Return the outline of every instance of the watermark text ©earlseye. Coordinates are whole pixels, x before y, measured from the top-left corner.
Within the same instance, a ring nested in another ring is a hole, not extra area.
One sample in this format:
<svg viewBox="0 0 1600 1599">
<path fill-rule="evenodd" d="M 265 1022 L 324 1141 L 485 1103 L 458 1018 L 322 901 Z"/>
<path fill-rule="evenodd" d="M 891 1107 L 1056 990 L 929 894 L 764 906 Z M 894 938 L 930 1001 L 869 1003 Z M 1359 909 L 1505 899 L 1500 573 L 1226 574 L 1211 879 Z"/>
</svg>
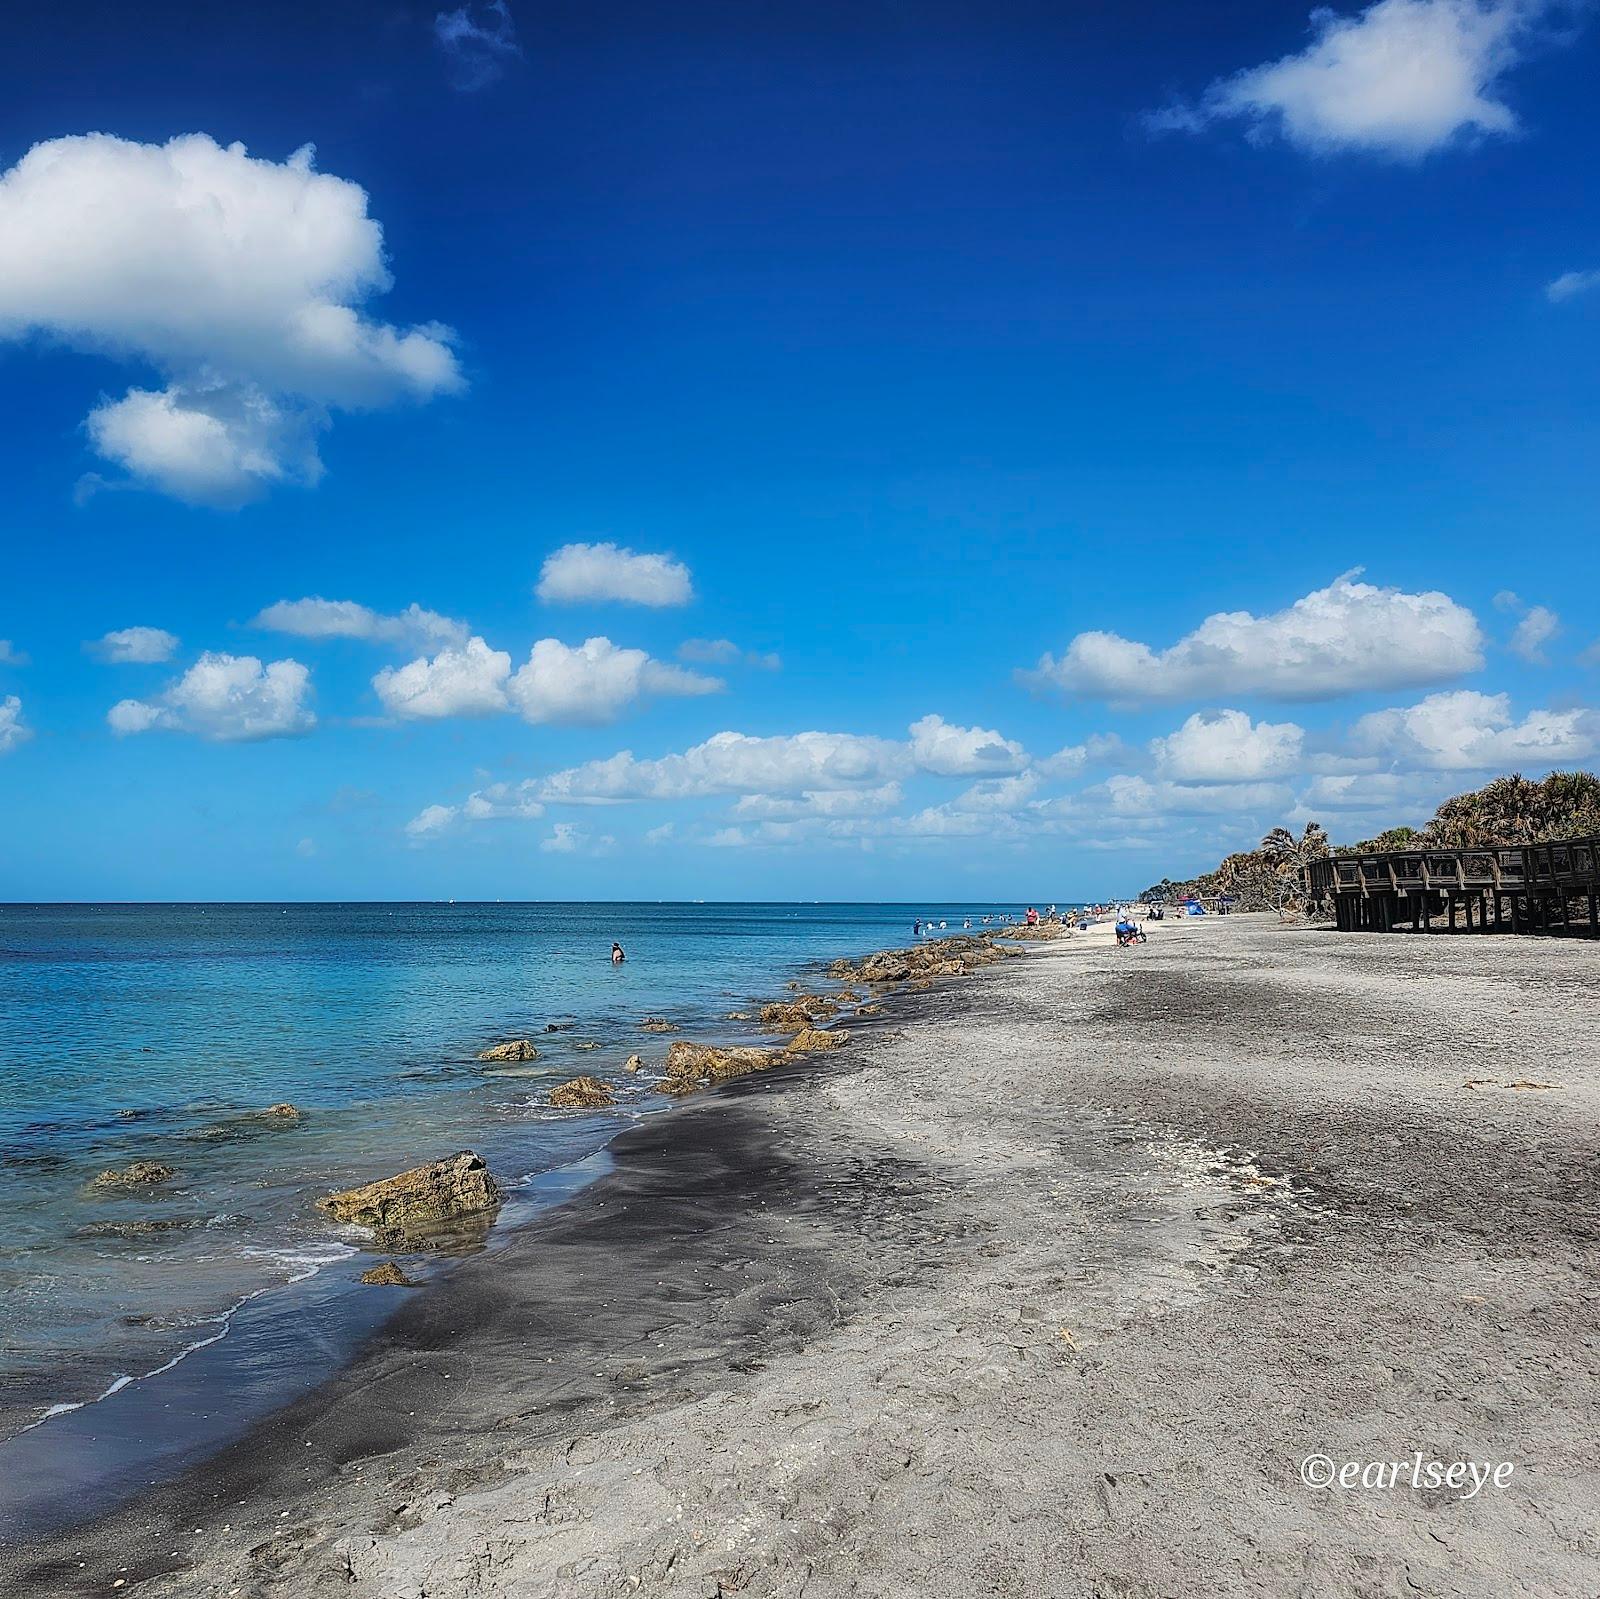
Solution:
<svg viewBox="0 0 1600 1599">
<path fill-rule="evenodd" d="M 1368 1488 L 1456 1489 L 1458 1498 L 1469 1501 L 1485 1486 L 1500 1488 L 1509 1484 L 1515 1466 L 1510 1462 L 1428 1459 L 1419 1451 L 1407 1460 L 1357 1461 L 1339 1462 L 1324 1454 L 1311 1454 L 1302 1460 L 1299 1472 L 1306 1486 L 1345 1489 Z"/>
</svg>

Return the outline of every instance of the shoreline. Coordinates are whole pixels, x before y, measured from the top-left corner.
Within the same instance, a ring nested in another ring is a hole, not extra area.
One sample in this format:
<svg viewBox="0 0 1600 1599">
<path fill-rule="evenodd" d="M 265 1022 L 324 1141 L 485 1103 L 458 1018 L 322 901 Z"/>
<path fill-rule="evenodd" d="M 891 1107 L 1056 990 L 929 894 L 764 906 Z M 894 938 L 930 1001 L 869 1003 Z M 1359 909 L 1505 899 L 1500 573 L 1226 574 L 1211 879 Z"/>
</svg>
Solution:
<svg viewBox="0 0 1600 1599">
<path fill-rule="evenodd" d="M 740 1078 L 622 1135 L 613 1173 L 404 1307 L 356 1364 L 195 1471 L 99 1523 L 0 1557 L 23 1591 L 96 1592 L 303 1594 L 326 1582 L 373 1595 L 692 1594 L 970 1594 L 1002 1573 L 1018 1593 L 1372 1592 L 1588 1594 L 1600 1570 L 1586 1531 L 1600 1456 L 1593 1438 L 1597 1137 L 1600 1084 L 1586 1048 L 1600 953 L 1581 946 L 1520 952 L 1488 939 L 1392 950 L 1244 918 L 1164 929 L 1134 952 L 1067 940 L 973 978 L 907 992 L 847 1049 Z M 1298 1457 L 1409 1458 L 1412 1450 L 1516 1461 L 1509 1487 L 1466 1504 L 1442 1494 L 1320 1494 L 1297 1480 Z M 1524 993 L 1503 1037 L 1480 1035 L 1451 1007 L 1490 980 Z M 1518 1093 L 1522 1056 L 1537 1043 L 1552 1090 Z"/>
<path fill-rule="evenodd" d="M 157 1485 L 224 1448 L 262 1418 L 337 1375 L 415 1295 L 441 1292 L 450 1277 L 477 1254 L 497 1256 L 523 1228 L 611 1168 L 610 1147 L 642 1122 L 680 1110 L 661 1060 L 654 1058 L 640 1075 L 617 1082 L 645 1101 L 627 1100 L 631 1121 L 613 1126 L 595 1150 L 520 1180 L 485 1225 L 483 1242 L 466 1249 L 432 1250 L 381 1245 L 352 1228 L 329 1229 L 327 1248 L 335 1253 L 286 1278 L 245 1292 L 235 1303 L 195 1320 L 196 1336 L 146 1371 L 119 1375 L 97 1394 L 56 1402 L 0 1443 L 7 1488 L 0 1494 L 10 1542 L 67 1531 L 93 1518 L 78 1512 L 64 1519 L 56 1507 L 63 1502 L 93 1506 L 93 1515 L 114 1515 L 129 1497 L 128 1480 L 143 1478 Z M 794 978 L 768 1000 L 747 1000 L 753 1011 L 673 1027 L 665 1039 L 642 1032 L 637 1048 L 666 1045 L 689 1036 L 738 1050 L 760 1039 L 759 1052 L 778 1056 L 780 1035 L 760 1027 L 755 1011 L 795 998 L 804 983 Z M 372 1289 L 355 1281 L 355 1268 L 396 1254 L 421 1278 L 403 1289 Z M 804 960 L 798 971 L 812 988 L 838 989 L 827 970 L 855 959 L 820 956 Z M 549 1067 L 499 1070 L 489 1067 L 484 1077 L 549 1077 L 540 1090 L 555 1085 Z M 948 940 L 931 938 L 908 954 L 923 962 Z M 312 1336 L 300 1340 L 284 1330 L 298 1319 L 307 1322 Z M 861 1030 L 875 1017 L 833 1016 Z M 680 1085 L 678 1093 L 704 1091 L 709 1081 Z M 239 1394 L 240 1373 L 252 1374 L 247 1392 Z M 114 1415 L 99 1414 L 99 1406 L 117 1399 Z M 193 1362 L 173 1384 L 159 1381 Z M 260 1378 L 264 1359 L 279 1368 Z M 963 944 L 959 928 L 948 937 Z"/>
<path fill-rule="evenodd" d="M 280 1288 L 308 1264 L 344 1252 L 305 1198 L 398 1172 L 437 1152 L 475 1148 L 510 1185 L 592 1151 L 628 1113 L 610 1113 L 603 1128 L 544 1105 L 545 1088 L 599 1065 L 620 1084 L 616 1098 L 660 1103 L 619 1070 L 627 1053 L 658 1042 L 636 1031 L 640 1017 L 665 1011 L 699 1037 L 723 1015 L 817 960 L 901 940 L 900 912 L 886 907 L 632 906 L 626 929 L 637 960 L 618 970 L 588 958 L 617 932 L 612 908 L 380 907 L 357 914 L 314 906 L 212 907 L 209 914 L 145 914 L 103 904 L 74 915 L 9 913 L 4 960 L 18 1047 L 1 1062 L 0 1187 L 10 1224 L 0 1269 L 10 1306 L 0 1438 L 14 1435 L 56 1406 L 92 1402 L 125 1377 L 156 1371 L 261 1287 Z M 486 1044 L 540 1032 L 538 1062 L 506 1066 L 477 1059 Z M 168 1170 L 166 1181 L 107 1186 L 99 1174 L 131 1164 Z M 278 1104 L 295 1104 L 301 1115 L 267 1115 Z"/>
</svg>

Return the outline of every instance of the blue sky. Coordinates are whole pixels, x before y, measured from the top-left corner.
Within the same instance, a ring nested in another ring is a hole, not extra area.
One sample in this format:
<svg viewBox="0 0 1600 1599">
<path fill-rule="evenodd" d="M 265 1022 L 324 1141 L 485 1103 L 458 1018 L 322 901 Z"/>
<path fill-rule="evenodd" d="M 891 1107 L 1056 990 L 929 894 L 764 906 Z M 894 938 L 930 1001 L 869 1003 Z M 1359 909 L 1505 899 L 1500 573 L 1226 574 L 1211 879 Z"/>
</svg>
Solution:
<svg viewBox="0 0 1600 1599">
<path fill-rule="evenodd" d="M 1596 354 L 1600 346 L 1600 234 L 1593 203 L 1596 23 L 1586 6 L 1391 0 L 1313 22 L 1301 7 L 959 5 L 418 7 L 87 7 L 7 18 L 0 117 L 0 383 L 7 397 L 0 671 L 0 898 L 592 897 L 1057 898 L 1125 891 L 1315 815 L 1342 839 L 1428 816 L 1437 799 L 1501 770 L 1592 763 L 1597 745 Z"/>
</svg>

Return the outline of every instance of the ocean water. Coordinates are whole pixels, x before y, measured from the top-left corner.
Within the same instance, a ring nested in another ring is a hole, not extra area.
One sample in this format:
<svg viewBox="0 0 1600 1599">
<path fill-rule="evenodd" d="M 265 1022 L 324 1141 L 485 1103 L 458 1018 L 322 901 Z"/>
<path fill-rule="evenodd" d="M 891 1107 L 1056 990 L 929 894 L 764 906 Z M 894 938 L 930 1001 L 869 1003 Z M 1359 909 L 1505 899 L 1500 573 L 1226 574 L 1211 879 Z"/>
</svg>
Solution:
<svg viewBox="0 0 1600 1599">
<path fill-rule="evenodd" d="M 322 1302 L 351 1284 L 364 1263 L 359 1238 L 315 1212 L 319 1195 L 467 1147 L 480 1151 L 513 1194 L 512 1219 L 543 1194 L 559 1197 L 621 1128 L 667 1103 L 620 1067 L 630 1052 L 658 1060 L 670 1038 L 640 1031 L 641 1018 L 664 1015 L 694 1037 L 749 1036 L 752 1026 L 724 1019 L 830 958 L 910 942 L 914 916 L 944 918 L 950 933 L 1016 906 L 517 904 L 0 906 L 0 1311 L 0 1440 L 45 1432 L 109 1396 L 95 1430 L 56 1452 L 92 1451 L 118 1403 L 128 1419 L 220 1362 L 213 1348 L 231 1336 L 229 1383 L 257 1382 L 265 1399 L 277 1393 L 273 1363 L 294 1341 L 298 1305 Z M 621 1085 L 619 1107 L 595 1114 L 554 1112 L 543 1102 L 550 1084 L 589 1071 Z M 88 1186 L 100 1170 L 142 1158 L 162 1162 L 180 1174 L 154 1191 L 102 1192 Z M 542 1054 L 536 1062 L 499 1069 L 475 1059 L 488 1043 L 533 1036 Z M 244 1357 L 238 1325 L 279 1326 L 279 1339 Z M 358 1290 L 366 1323 L 393 1291 Z M 261 1114 L 280 1101 L 299 1107 L 298 1118 Z M 630 957 L 618 968 L 607 957 L 615 937 Z"/>
</svg>

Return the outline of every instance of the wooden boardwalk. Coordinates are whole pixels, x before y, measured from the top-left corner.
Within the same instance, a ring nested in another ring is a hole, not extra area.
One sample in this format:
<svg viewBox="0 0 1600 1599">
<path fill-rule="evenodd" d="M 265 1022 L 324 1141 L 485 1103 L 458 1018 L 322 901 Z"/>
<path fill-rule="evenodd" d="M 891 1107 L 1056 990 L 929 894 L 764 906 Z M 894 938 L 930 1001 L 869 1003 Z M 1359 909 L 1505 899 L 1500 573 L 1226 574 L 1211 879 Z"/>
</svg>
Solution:
<svg viewBox="0 0 1600 1599">
<path fill-rule="evenodd" d="M 1462 931 L 1600 935 L 1600 836 L 1553 843 L 1466 850 L 1434 849 L 1336 855 L 1312 863 L 1303 874 L 1310 898 L 1331 907 L 1340 931 Z"/>
</svg>

